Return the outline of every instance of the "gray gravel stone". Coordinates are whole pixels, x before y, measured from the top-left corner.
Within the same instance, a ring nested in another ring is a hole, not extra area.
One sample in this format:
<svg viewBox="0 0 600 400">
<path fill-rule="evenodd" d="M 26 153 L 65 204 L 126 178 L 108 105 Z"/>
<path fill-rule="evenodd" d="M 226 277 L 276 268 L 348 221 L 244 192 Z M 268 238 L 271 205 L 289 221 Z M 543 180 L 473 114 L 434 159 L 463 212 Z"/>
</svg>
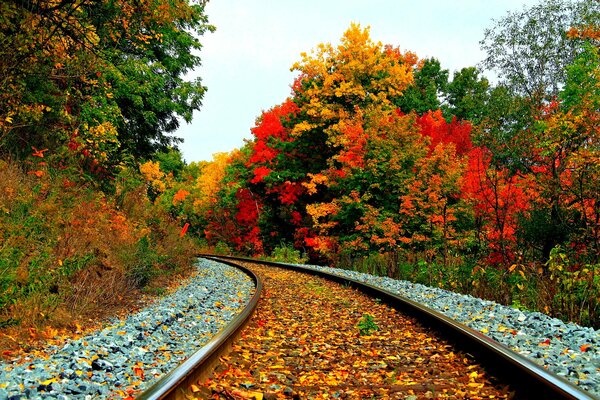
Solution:
<svg viewBox="0 0 600 400">
<path fill-rule="evenodd" d="M 197 274 L 174 293 L 156 301 L 144 309 L 123 319 L 109 321 L 105 328 L 87 336 L 70 342 L 60 347 L 52 346 L 46 349 L 49 355 L 48 359 L 34 359 L 24 358 L 0 363 L 0 400 L 43 399 L 90 399 L 120 397 L 116 390 L 143 390 L 166 372 L 171 370 L 198 349 L 220 330 L 246 305 L 254 291 L 254 285 L 249 277 L 235 268 L 211 261 L 200 259 L 197 264 Z"/>
<path fill-rule="evenodd" d="M 600 330 L 565 322 L 538 312 L 530 312 L 518 310 L 489 301 L 409 282 L 352 271 L 312 265 L 301 265 L 305 267 L 324 271 L 370 284 L 418 302 L 474 329 L 479 331 L 559 375 L 564 376 L 576 385 L 600 398 Z M 593 345 L 584 352 L 580 347 L 584 345 Z"/>
</svg>

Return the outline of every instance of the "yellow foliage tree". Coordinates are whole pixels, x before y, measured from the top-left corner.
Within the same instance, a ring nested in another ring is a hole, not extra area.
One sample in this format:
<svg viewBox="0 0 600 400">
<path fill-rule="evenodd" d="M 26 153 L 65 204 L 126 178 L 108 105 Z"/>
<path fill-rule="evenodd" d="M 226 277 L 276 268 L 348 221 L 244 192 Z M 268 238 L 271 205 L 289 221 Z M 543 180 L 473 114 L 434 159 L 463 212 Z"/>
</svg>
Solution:
<svg viewBox="0 0 600 400">
<path fill-rule="evenodd" d="M 199 192 L 199 196 L 194 202 L 194 208 L 197 210 L 202 210 L 217 203 L 217 194 L 221 186 L 221 182 L 225 175 L 225 169 L 229 163 L 233 153 L 228 153 L 222 152 L 213 155 L 213 160 L 204 167 L 196 182 L 196 187 Z"/>
<path fill-rule="evenodd" d="M 344 34 L 339 45 L 335 48 L 330 44 L 321 44 L 309 54 L 301 53 L 302 60 L 294 64 L 292 68 L 301 74 L 294 87 L 297 101 L 305 114 L 309 117 L 307 121 L 297 124 L 292 133 L 298 135 L 315 128 L 325 129 L 333 145 L 343 145 L 342 132 L 346 126 L 354 126 L 353 116 L 373 103 L 388 109 L 395 109 L 391 100 L 398 97 L 413 81 L 412 69 L 418 58 L 410 52 L 401 53 L 399 49 L 372 42 L 369 33 L 369 28 L 363 29 L 357 24 L 352 24 Z"/>
<path fill-rule="evenodd" d="M 160 163 L 158 162 L 149 161 L 140 165 L 140 171 L 144 177 L 148 184 L 150 184 L 153 189 L 160 193 L 164 192 L 166 189 L 165 178 L 165 174 L 160 169 Z"/>
</svg>

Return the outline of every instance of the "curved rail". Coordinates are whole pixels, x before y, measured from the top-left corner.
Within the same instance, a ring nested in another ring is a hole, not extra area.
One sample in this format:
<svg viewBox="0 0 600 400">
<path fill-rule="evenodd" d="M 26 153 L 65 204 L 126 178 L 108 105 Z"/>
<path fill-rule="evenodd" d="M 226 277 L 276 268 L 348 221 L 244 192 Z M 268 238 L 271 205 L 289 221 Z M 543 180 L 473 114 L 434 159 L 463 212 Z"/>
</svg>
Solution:
<svg viewBox="0 0 600 400">
<path fill-rule="evenodd" d="M 397 309 L 413 315 L 442 334 L 446 338 L 450 339 L 461 349 L 475 356 L 479 362 L 499 377 L 517 388 L 518 392 L 517 398 L 548 399 L 594 400 L 598 398 L 574 385 L 570 382 L 544 368 L 500 343 L 467 326 L 421 304 L 404 297 L 369 284 L 352 279 L 297 265 L 238 257 L 203 254 L 199 256 L 217 261 L 233 260 L 253 263 L 257 263 L 299 271 L 318 276 L 354 287 L 385 302 L 389 305 Z"/>
<path fill-rule="evenodd" d="M 162 399 L 186 399 L 190 386 L 208 375 L 218 361 L 219 356 L 230 347 L 232 343 L 250 319 L 257 306 L 263 285 L 262 280 L 250 270 L 242 266 L 226 260 L 217 260 L 220 262 L 238 268 L 251 277 L 255 284 L 255 292 L 246 307 L 224 328 L 201 348 L 173 370 L 164 376 L 147 389 L 138 395 L 137 399 L 149 400 Z"/>
</svg>

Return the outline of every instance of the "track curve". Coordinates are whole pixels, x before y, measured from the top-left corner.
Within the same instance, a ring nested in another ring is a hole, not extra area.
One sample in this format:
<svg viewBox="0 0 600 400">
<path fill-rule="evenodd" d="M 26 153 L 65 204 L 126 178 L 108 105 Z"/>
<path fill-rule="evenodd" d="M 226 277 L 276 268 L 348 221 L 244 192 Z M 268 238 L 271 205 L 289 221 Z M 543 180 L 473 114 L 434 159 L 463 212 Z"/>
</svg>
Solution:
<svg viewBox="0 0 600 400">
<path fill-rule="evenodd" d="M 251 259 L 242 257 L 222 256 L 204 254 L 200 256 L 217 261 L 229 260 L 267 265 L 294 270 L 323 277 L 336 282 L 354 287 L 371 296 L 379 299 L 400 311 L 405 312 L 416 317 L 426 325 L 430 326 L 457 345 L 457 347 L 471 354 L 495 375 L 518 388 L 518 398 L 547 399 L 568 399 L 593 400 L 598 398 L 562 378 L 546 370 L 532 361 L 481 333 L 451 319 L 446 316 L 423 305 L 406 298 L 362 282 L 297 265 Z"/>
<path fill-rule="evenodd" d="M 164 376 L 147 389 L 138 395 L 137 399 L 145 400 L 168 399 L 187 399 L 190 385 L 207 375 L 212 369 L 219 357 L 231 344 L 240 333 L 251 317 L 258 304 L 263 285 L 262 280 L 249 269 L 227 260 L 217 260 L 220 262 L 240 269 L 252 278 L 255 283 L 255 293 L 241 313 L 237 316 L 214 337 L 210 341 L 173 370 Z"/>
<path fill-rule="evenodd" d="M 492 339 L 425 306 L 406 298 L 362 282 L 297 265 L 274 262 L 238 257 L 202 254 L 201 257 L 224 263 L 244 270 L 256 283 L 256 292 L 241 314 L 237 317 L 206 345 L 175 369 L 138 396 L 139 399 L 179 399 L 194 398 L 189 388 L 207 376 L 218 361 L 220 355 L 224 354 L 248 322 L 257 306 L 263 285 L 262 281 L 249 269 L 235 262 L 253 263 L 288 269 L 322 277 L 357 289 L 388 304 L 399 311 L 412 315 L 425 325 L 432 328 L 448 339 L 460 349 L 474 356 L 476 360 L 497 377 L 510 384 L 517 390 L 516 399 L 564 399 L 593 400 L 597 398 Z"/>
</svg>

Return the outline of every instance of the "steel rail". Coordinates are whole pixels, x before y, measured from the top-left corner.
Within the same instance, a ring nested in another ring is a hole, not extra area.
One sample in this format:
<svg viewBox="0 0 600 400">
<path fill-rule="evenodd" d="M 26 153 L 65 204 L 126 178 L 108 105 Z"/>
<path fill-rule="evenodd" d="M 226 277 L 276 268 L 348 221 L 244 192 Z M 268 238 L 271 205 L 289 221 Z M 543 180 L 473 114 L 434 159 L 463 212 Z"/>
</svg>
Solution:
<svg viewBox="0 0 600 400">
<path fill-rule="evenodd" d="M 219 357 L 228 350 L 233 342 L 248 322 L 257 306 L 263 286 L 262 280 L 249 269 L 233 262 L 224 260 L 217 261 L 238 268 L 251 277 L 255 284 L 255 291 L 249 302 L 240 313 L 202 347 L 174 369 L 165 375 L 146 390 L 137 395 L 137 399 L 145 400 L 168 399 L 187 399 L 191 392 L 190 386 L 207 377 L 218 362 Z"/>
<path fill-rule="evenodd" d="M 396 309 L 401 310 L 416 317 L 421 322 L 431 327 L 450 340 L 460 349 L 467 352 L 475 357 L 476 361 L 480 363 L 496 376 L 513 386 L 518 390 L 517 398 L 546 399 L 597 400 L 600 399 L 563 378 L 545 369 L 531 360 L 515 352 L 508 347 L 473 329 L 448 317 L 441 313 L 405 297 L 357 280 L 293 264 L 259 260 L 241 257 L 202 254 L 201 257 L 223 262 L 230 260 L 261 264 L 294 270 L 318 276 L 354 287 L 373 297 L 380 299 Z"/>
</svg>

